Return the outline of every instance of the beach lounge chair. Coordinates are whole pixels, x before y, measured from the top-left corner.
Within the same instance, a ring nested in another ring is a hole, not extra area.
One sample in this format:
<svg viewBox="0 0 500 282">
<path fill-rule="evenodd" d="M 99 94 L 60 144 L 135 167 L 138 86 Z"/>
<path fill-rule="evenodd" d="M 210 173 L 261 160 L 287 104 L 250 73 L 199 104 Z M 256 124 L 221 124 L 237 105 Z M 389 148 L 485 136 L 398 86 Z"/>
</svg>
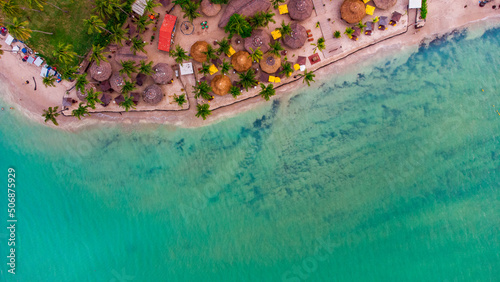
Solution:
<svg viewBox="0 0 500 282">
<path fill-rule="evenodd" d="M 388 17 L 384 16 L 381 16 L 379 19 L 378 25 L 378 29 L 381 30 L 386 30 L 387 28 L 386 26 L 388 25 L 389 21 Z"/>
<path fill-rule="evenodd" d="M 365 35 L 370 36 L 371 36 L 371 35 L 373 31 L 374 23 L 372 22 L 366 22 L 366 28 L 365 26 L 364 31 Z"/>
<path fill-rule="evenodd" d="M 358 27 L 354 27 L 353 30 L 354 28 L 354 32 L 351 36 L 351 39 L 355 41 L 357 41 L 359 38 L 361 33 L 361 29 Z"/>
<path fill-rule="evenodd" d="M 308 57 L 309 61 L 311 65 L 315 64 L 321 61 L 321 60 L 318 53 L 316 53 Z"/>
<path fill-rule="evenodd" d="M 392 15 L 391 20 L 389 23 L 390 25 L 394 26 L 398 23 L 401 18 L 402 14 L 398 12 L 394 12 Z"/>
</svg>

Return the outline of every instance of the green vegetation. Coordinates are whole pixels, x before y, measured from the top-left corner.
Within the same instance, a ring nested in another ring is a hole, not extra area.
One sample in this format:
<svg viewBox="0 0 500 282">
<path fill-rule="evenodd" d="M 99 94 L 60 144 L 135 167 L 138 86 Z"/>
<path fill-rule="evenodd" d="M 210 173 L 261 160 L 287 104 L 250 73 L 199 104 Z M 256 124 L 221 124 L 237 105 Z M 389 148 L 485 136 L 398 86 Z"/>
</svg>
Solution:
<svg viewBox="0 0 500 282">
<path fill-rule="evenodd" d="M 200 68 L 199 73 L 204 74 L 202 75 L 206 75 L 205 76 L 210 74 L 210 65 L 205 63 L 203 63 L 201 69 Z"/>
<path fill-rule="evenodd" d="M 181 47 L 182 46 L 176 45 L 175 49 L 170 51 L 170 56 L 174 58 L 176 63 L 181 64 L 185 61 L 189 60 L 191 57 L 187 55 L 187 52 Z"/>
<path fill-rule="evenodd" d="M 143 60 L 140 61 L 140 65 L 138 71 L 138 72 L 146 75 L 150 75 L 154 74 L 154 71 L 152 67 L 153 62 L 151 61 L 148 63 L 147 63 Z"/>
<path fill-rule="evenodd" d="M 85 87 L 89 82 L 87 79 L 87 73 L 83 73 L 83 74 L 77 76 L 75 86 L 76 90 L 82 92 L 80 93 L 85 93 Z"/>
<path fill-rule="evenodd" d="M 350 38 L 352 38 L 352 34 L 355 32 L 354 29 L 353 29 L 350 27 L 346 27 L 346 29 L 344 33 L 345 34 Z"/>
<path fill-rule="evenodd" d="M 216 4 L 228 4 L 229 0 L 210 0 L 211 3 Z"/>
<path fill-rule="evenodd" d="M 366 27 L 365 23 L 364 25 L 360 19 L 359 23 L 356 24 L 356 27 L 360 28 L 361 31 L 364 31 L 362 30 Z"/>
<path fill-rule="evenodd" d="M 56 110 L 58 110 L 58 106 L 54 107 L 55 108 L 50 107 L 46 110 L 43 110 L 44 114 L 43 112 L 42 116 L 45 117 L 45 123 L 50 120 L 54 125 L 58 126 L 58 121 L 57 123 L 56 117 L 60 115 L 60 113 Z"/>
<path fill-rule="evenodd" d="M 201 97 L 206 100 L 211 100 L 212 98 L 213 97 L 209 94 L 212 90 L 212 88 L 207 84 L 208 83 L 204 81 L 197 84 L 197 85 L 193 87 L 194 89 L 193 94 L 194 92 L 194 96 L 197 100 L 197 98 Z"/>
<path fill-rule="evenodd" d="M 80 103 L 78 108 L 73 110 L 72 113 L 72 115 L 80 120 L 82 119 L 80 118 L 87 116 L 85 115 L 90 116 L 90 114 L 88 110 L 88 106 L 84 105 L 84 103 Z"/>
<path fill-rule="evenodd" d="M 286 2 L 286 0 L 271 0 L 271 3 L 274 9 L 278 9 L 279 5 L 280 5 Z"/>
<path fill-rule="evenodd" d="M 87 104 L 87 106 L 93 109 L 95 109 L 96 102 L 97 103 L 102 104 L 102 102 L 99 98 L 99 97 L 102 93 L 103 92 L 94 91 L 93 87 L 92 89 L 91 87 L 87 92 L 87 96 L 85 97 Z"/>
<path fill-rule="evenodd" d="M 126 60 L 128 61 L 121 61 L 120 63 L 122 68 L 119 71 L 120 74 L 125 74 L 131 78 L 133 73 L 137 73 L 138 71 L 138 69 L 134 61 L 130 60 Z"/>
<path fill-rule="evenodd" d="M 227 38 L 223 38 L 222 40 L 218 41 L 219 48 L 217 50 L 218 53 L 221 54 L 229 54 L 230 48 L 230 44 Z"/>
<path fill-rule="evenodd" d="M 102 47 L 98 45 L 97 46 L 93 45 L 92 48 L 90 59 L 96 63 L 98 66 L 103 61 L 108 62 L 108 60 L 105 56 L 109 53 L 104 51 L 105 47 Z"/>
<path fill-rule="evenodd" d="M 275 95 L 275 89 L 274 89 L 272 84 L 268 84 L 267 87 L 265 84 L 261 83 L 260 86 L 261 86 L 261 90 L 259 93 L 259 95 L 265 99 L 267 101 L 269 101 L 270 97 Z"/>
<path fill-rule="evenodd" d="M 257 47 L 254 51 L 250 46 L 250 50 L 252 51 L 250 54 L 250 58 L 254 61 L 258 63 L 259 63 L 260 59 L 262 59 L 263 55 L 263 53 L 260 49 L 260 47 Z"/>
<path fill-rule="evenodd" d="M 271 48 L 268 52 L 275 55 L 275 56 L 280 57 L 282 57 L 281 56 L 280 52 L 284 50 L 284 49 L 279 41 L 275 41 L 274 43 L 269 43 L 269 45 Z"/>
<path fill-rule="evenodd" d="M 233 14 L 230 18 L 228 23 L 225 27 L 225 32 L 229 34 L 228 38 L 232 38 L 233 35 L 236 34 L 240 35 L 242 38 L 246 38 L 251 36 L 252 28 L 245 18 L 244 16 L 237 14 Z"/>
<path fill-rule="evenodd" d="M 290 35 L 292 31 L 291 27 L 289 23 L 287 24 L 285 24 L 284 19 L 281 24 L 281 27 L 279 28 L 278 29 L 282 35 L 282 36 L 289 35 Z"/>
<path fill-rule="evenodd" d="M 211 115 L 211 110 L 209 108 L 209 104 L 201 104 L 203 105 L 198 104 L 197 106 L 197 110 L 196 117 L 202 117 L 205 121 L 207 116 Z"/>
<path fill-rule="evenodd" d="M 212 45 L 209 44 L 207 48 L 207 52 L 201 52 L 206 55 L 206 61 L 209 62 L 213 59 L 217 59 L 218 57 L 216 53 L 216 49 L 213 48 Z"/>
<path fill-rule="evenodd" d="M 229 71 L 233 66 L 228 62 L 227 62 L 224 60 L 220 67 L 220 71 L 222 75 L 225 75 L 229 73 Z"/>
<path fill-rule="evenodd" d="M 177 104 L 178 104 L 181 108 L 183 104 L 187 102 L 185 94 L 183 94 L 179 96 L 178 96 L 174 94 L 174 99 Z"/>
<path fill-rule="evenodd" d="M 269 23 L 276 23 L 274 19 L 272 18 L 276 15 L 275 14 L 271 12 L 259 11 L 261 12 L 258 12 L 253 16 L 247 19 L 249 23 L 254 29 L 260 27 L 268 27 Z"/>
<path fill-rule="evenodd" d="M 341 32 L 337 30 L 337 31 L 334 32 L 334 37 L 337 38 L 337 39 L 341 37 Z"/>
<path fill-rule="evenodd" d="M 292 63 L 286 62 L 285 61 L 282 65 L 282 72 L 281 70 L 280 74 L 284 74 L 286 77 L 290 77 L 294 70 L 291 64 Z"/>
<path fill-rule="evenodd" d="M 299 75 L 303 77 L 303 83 L 306 82 L 308 86 L 310 86 L 310 82 L 315 82 L 314 78 L 315 76 L 315 74 L 311 71 L 307 72 L 309 71 L 305 70 L 304 73 Z"/>
<path fill-rule="evenodd" d="M 421 13 L 421 18 L 425 20 L 427 16 L 427 0 L 423 0 L 422 2 Z"/>
<path fill-rule="evenodd" d="M 196 18 L 201 17 L 201 14 L 197 12 L 200 6 L 200 2 L 193 1 L 189 0 L 174 0 L 173 3 L 180 6 L 183 12 L 184 13 L 183 18 L 187 18 L 191 22 Z"/>
<path fill-rule="evenodd" d="M 136 89 L 135 85 L 136 84 L 132 82 L 127 80 L 124 80 L 124 85 L 122 86 L 121 93 L 125 96 Z"/>
<path fill-rule="evenodd" d="M 124 108 L 127 113 L 131 108 L 134 109 L 136 108 L 132 98 L 131 96 L 127 94 L 123 94 L 124 97 L 124 101 L 120 103 L 119 104 L 120 107 Z"/>
<path fill-rule="evenodd" d="M 52 54 L 57 60 L 60 64 L 64 66 L 68 65 L 72 65 L 73 59 L 74 61 L 75 56 L 77 56 L 76 52 L 73 51 L 73 47 L 71 44 L 67 44 L 60 42 L 53 51 Z"/>
<path fill-rule="evenodd" d="M 139 37 L 134 37 L 136 38 L 132 38 L 131 50 L 135 56 L 138 50 L 144 53 L 147 53 L 144 48 L 146 45 L 146 43 Z"/>
<path fill-rule="evenodd" d="M 231 86 L 229 93 L 236 99 L 238 96 L 242 94 L 242 93 L 239 87 L 233 86 Z"/>
<path fill-rule="evenodd" d="M 322 51 L 323 50 L 326 48 L 325 43 L 325 39 L 322 37 L 318 39 L 317 43 L 312 43 L 311 45 L 316 47 L 313 49 L 313 53 L 316 53 L 316 50 Z"/>
<path fill-rule="evenodd" d="M 51 75 L 49 76 L 47 76 L 43 78 L 42 82 L 45 86 L 46 87 L 55 87 L 55 83 L 56 79 L 55 76 Z"/>
<path fill-rule="evenodd" d="M 258 85 L 258 82 L 256 78 L 255 77 L 255 73 L 254 69 L 250 68 L 246 73 L 240 73 L 239 76 L 240 81 L 239 82 L 243 88 L 245 88 L 246 92 L 251 87 Z"/>
</svg>

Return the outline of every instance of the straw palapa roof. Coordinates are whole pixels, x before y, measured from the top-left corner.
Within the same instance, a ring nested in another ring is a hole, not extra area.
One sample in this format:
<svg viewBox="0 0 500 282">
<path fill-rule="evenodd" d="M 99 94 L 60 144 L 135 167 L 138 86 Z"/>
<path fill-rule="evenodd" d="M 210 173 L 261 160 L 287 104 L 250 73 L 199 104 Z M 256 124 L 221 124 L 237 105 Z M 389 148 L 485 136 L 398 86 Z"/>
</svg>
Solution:
<svg viewBox="0 0 500 282">
<path fill-rule="evenodd" d="M 163 98 L 164 94 L 163 94 L 161 89 L 158 85 L 154 84 L 145 88 L 144 92 L 143 93 L 143 100 L 147 103 L 153 105 L 158 104 Z"/>
<path fill-rule="evenodd" d="M 374 1 L 376 7 L 380 9 L 388 9 L 394 6 L 397 2 L 397 0 L 373 0 L 373 3 Z"/>
<path fill-rule="evenodd" d="M 93 89 L 95 93 L 97 90 L 95 85 L 91 83 L 87 83 L 85 86 L 85 93 L 83 93 L 78 90 L 76 90 L 76 95 L 80 101 L 86 101 L 87 93 L 90 89 Z"/>
<path fill-rule="evenodd" d="M 173 79 L 174 75 L 173 69 L 167 64 L 165 63 L 157 63 L 153 68 L 154 72 L 155 72 L 152 76 L 153 80 L 158 84 L 166 84 L 170 82 Z"/>
<path fill-rule="evenodd" d="M 221 5 L 212 3 L 210 0 L 202 0 L 201 3 L 201 12 L 208 17 L 212 17 L 217 15 L 220 11 L 221 9 Z"/>
<path fill-rule="evenodd" d="M 125 83 L 123 76 L 118 73 L 116 73 L 112 75 L 109 81 L 110 81 L 111 88 L 115 91 L 119 93 L 121 92 L 122 87 Z"/>
<path fill-rule="evenodd" d="M 194 60 L 201 63 L 205 62 L 207 58 L 207 55 L 202 52 L 208 52 L 208 43 L 204 41 L 198 41 L 192 45 L 190 52 L 191 55 Z"/>
<path fill-rule="evenodd" d="M 101 61 L 99 66 L 96 62 L 93 62 L 91 66 L 89 71 L 92 78 L 98 81 L 104 81 L 108 79 L 111 75 L 112 73 L 112 68 L 110 63 L 109 62 Z"/>
<path fill-rule="evenodd" d="M 342 19 L 343 19 L 348 23 L 356 23 L 363 19 L 363 18 L 366 14 L 365 7 L 364 3 L 360 0 L 345 0 L 341 6 L 340 10 Z"/>
<path fill-rule="evenodd" d="M 220 96 L 226 95 L 229 92 L 232 85 L 231 81 L 229 77 L 225 75 L 218 75 L 214 77 L 215 78 L 211 81 L 210 85 L 214 93 Z"/>
<path fill-rule="evenodd" d="M 271 6 L 270 0 L 234 0 L 230 1 L 220 19 L 219 24 L 218 23 L 219 28 L 224 28 L 227 24 L 231 16 L 236 13 L 246 17 L 254 16 L 258 11 L 267 11 Z"/>
<path fill-rule="evenodd" d="M 257 29 L 253 31 L 250 37 L 244 39 L 244 45 L 246 50 L 250 53 L 251 53 L 250 47 L 254 51 L 259 47 L 262 52 L 265 53 L 270 49 L 269 42 L 270 44 L 270 34 L 266 33 L 263 29 Z"/>
<path fill-rule="evenodd" d="M 263 71 L 270 74 L 274 74 L 279 68 L 281 65 L 281 58 L 280 58 L 273 54 L 268 52 L 269 53 L 264 54 L 261 60 L 260 61 L 260 66 L 262 70 Z"/>
<path fill-rule="evenodd" d="M 289 15 L 292 20 L 302 21 L 309 18 L 311 16 L 313 8 L 313 4 L 311 0 L 290 0 L 290 1 L 287 6 L 288 6 Z"/>
<path fill-rule="evenodd" d="M 243 72 L 248 70 L 252 65 L 252 60 L 249 53 L 245 51 L 238 51 L 233 55 L 231 59 L 231 63 L 234 69 L 238 72 Z"/>
<path fill-rule="evenodd" d="M 296 49 L 300 48 L 305 44 L 307 37 L 307 33 L 305 28 L 301 25 L 297 23 L 292 23 L 290 26 L 292 30 L 291 34 L 283 36 L 283 43 L 287 46 L 292 49 Z"/>
</svg>

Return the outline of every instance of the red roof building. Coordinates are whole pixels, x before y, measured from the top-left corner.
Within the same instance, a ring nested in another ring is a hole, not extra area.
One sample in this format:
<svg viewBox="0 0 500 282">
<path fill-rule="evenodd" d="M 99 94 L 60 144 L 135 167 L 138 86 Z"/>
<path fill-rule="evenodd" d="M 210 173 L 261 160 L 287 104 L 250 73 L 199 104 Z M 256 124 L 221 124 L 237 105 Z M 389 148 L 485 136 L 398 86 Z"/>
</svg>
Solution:
<svg viewBox="0 0 500 282">
<path fill-rule="evenodd" d="M 173 38 L 175 30 L 176 23 L 177 17 L 172 15 L 166 14 L 163 22 L 160 29 L 159 36 L 159 40 L 158 49 L 164 51 L 169 52 L 170 50 L 171 45 L 173 42 Z"/>
</svg>

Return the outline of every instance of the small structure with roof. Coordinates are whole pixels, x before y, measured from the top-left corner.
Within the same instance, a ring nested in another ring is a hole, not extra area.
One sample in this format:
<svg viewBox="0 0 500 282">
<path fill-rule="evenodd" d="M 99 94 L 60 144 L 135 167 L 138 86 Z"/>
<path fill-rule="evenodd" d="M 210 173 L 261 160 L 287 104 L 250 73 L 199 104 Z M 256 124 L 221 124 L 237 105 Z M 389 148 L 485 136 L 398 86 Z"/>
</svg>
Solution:
<svg viewBox="0 0 500 282">
<path fill-rule="evenodd" d="M 321 61 L 320 57 L 318 53 L 314 53 L 314 54 L 308 57 L 309 61 L 311 65 L 315 64 Z"/>
<path fill-rule="evenodd" d="M 288 4 L 288 9 L 289 15 L 292 20 L 301 21 L 305 20 L 311 17 L 313 6 L 312 0 L 290 0 Z"/>
<path fill-rule="evenodd" d="M 190 53 L 191 57 L 196 61 L 202 63 L 206 61 L 207 59 L 207 55 L 205 54 L 208 50 L 208 48 L 209 44 L 205 41 L 197 41 L 191 46 Z"/>
<path fill-rule="evenodd" d="M 292 32 L 288 35 L 283 36 L 283 43 L 287 46 L 292 49 L 298 49 L 302 47 L 305 43 L 307 38 L 307 33 L 305 28 L 301 25 L 295 22 L 290 25 Z"/>
<path fill-rule="evenodd" d="M 342 19 L 351 24 L 361 21 L 366 14 L 365 6 L 363 2 L 360 0 L 345 0 L 342 4 L 340 10 Z"/>
<path fill-rule="evenodd" d="M 154 74 L 151 75 L 156 84 L 165 84 L 170 83 L 173 81 L 174 73 L 173 69 L 167 64 L 165 63 L 157 63 L 153 68 Z"/>
<path fill-rule="evenodd" d="M 397 2 L 397 0 L 373 0 L 377 8 L 385 10 L 390 8 L 394 6 Z"/>
<path fill-rule="evenodd" d="M 122 88 L 125 83 L 125 81 L 122 75 L 118 73 L 114 73 L 109 80 L 112 89 L 117 92 L 120 93 Z"/>
<path fill-rule="evenodd" d="M 389 21 L 388 17 L 384 16 L 382 16 L 379 18 L 378 25 L 378 29 L 381 30 L 386 30 L 387 28 L 386 26 L 388 25 Z"/>
<path fill-rule="evenodd" d="M 351 39 L 355 41 L 357 41 L 359 38 L 361 33 L 361 29 L 358 27 L 354 27 L 354 29 L 353 27 L 354 31 L 352 35 L 351 34 Z"/>
<path fill-rule="evenodd" d="M 234 69 L 238 72 L 242 72 L 246 71 L 251 68 L 252 64 L 253 63 L 249 53 L 245 51 L 238 51 L 238 52 L 234 54 L 231 58 L 231 65 L 232 63 Z"/>
<path fill-rule="evenodd" d="M 14 37 L 9 34 L 5 40 L 6 44 L 10 46 L 13 42 L 14 41 Z"/>
<path fill-rule="evenodd" d="M 91 66 L 89 71 L 92 78 L 98 81 L 104 81 L 110 78 L 110 77 L 112 73 L 112 68 L 110 63 L 105 61 L 101 61 L 99 65 L 95 62 L 93 62 Z"/>
<path fill-rule="evenodd" d="M 166 14 L 162 24 L 160 28 L 159 34 L 159 38 L 158 49 L 164 51 L 169 52 L 171 47 L 172 44 L 173 46 L 173 38 L 175 33 L 175 29 L 177 20 L 177 17 L 169 14 Z"/>
<path fill-rule="evenodd" d="M 402 14 L 396 11 L 392 14 L 391 21 L 389 23 L 390 25 L 395 26 L 396 26 L 400 19 L 401 19 L 402 15 Z"/>
<path fill-rule="evenodd" d="M 146 3 L 148 1 L 144 0 L 137 0 L 133 3 L 132 7 L 132 11 L 139 15 L 139 16 L 143 16 L 145 11 Z"/>
<path fill-rule="evenodd" d="M 225 95 L 229 92 L 232 85 L 231 81 L 229 77 L 225 75 L 218 75 L 214 77 L 214 78 L 210 83 L 211 88 L 214 93 L 220 96 L 224 96 Z"/>
<path fill-rule="evenodd" d="M 200 5 L 201 11 L 205 16 L 210 17 L 216 16 L 220 11 L 221 9 L 221 5 L 212 3 L 212 1 L 208 0 L 202 0 Z"/>
<path fill-rule="evenodd" d="M 194 73 L 193 66 L 191 62 L 189 62 L 187 63 L 179 64 L 180 75 L 189 75 Z"/>
<path fill-rule="evenodd" d="M 87 83 L 84 88 L 84 91 L 86 92 L 82 93 L 78 88 L 76 91 L 76 95 L 80 101 L 86 101 L 87 93 L 89 91 L 92 89 L 95 93 L 97 90 L 94 84 L 90 83 Z"/>
<path fill-rule="evenodd" d="M 110 84 L 109 80 L 106 80 L 102 82 L 101 83 L 99 86 L 101 92 L 106 92 L 111 90 L 112 89 Z"/>
<path fill-rule="evenodd" d="M 140 93 L 135 92 L 131 92 L 130 94 L 130 98 L 131 97 L 134 104 L 137 105 L 138 105 L 138 104 L 140 100 Z"/>
<path fill-rule="evenodd" d="M 373 32 L 374 24 L 372 21 L 368 21 L 370 22 L 366 22 L 366 28 L 365 26 L 364 31 L 365 35 L 371 36 L 372 32 Z"/>
<path fill-rule="evenodd" d="M 74 102 L 75 102 L 72 98 L 68 97 L 63 97 L 62 104 L 63 108 L 70 107 L 71 107 Z"/>
<path fill-rule="evenodd" d="M 260 61 L 260 66 L 262 70 L 263 71 L 269 74 L 273 74 L 278 70 L 281 65 L 281 58 L 280 58 L 273 54 L 268 52 L 269 53 L 264 54 L 261 60 Z"/>
<path fill-rule="evenodd" d="M 105 107 L 107 107 L 112 100 L 112 96 L 110 94 L 106 93 L 104 93 L 101 97 L 100 99 L 102 103 L 101 105 Z"/>
<path fill-rule="evenodd" d="M 145 88 L 144 92 L 143 93 L 143 101 L 149 104 L 154 105 L 158 104 L 163 98 L 164 96 L 161 89 L 158 85 L 154 84 Z"/>
<path fill-rule="evenodd" d="M 246 51 L 250 53 L 254 51 L 258 48 L 263 52 L 261 53 L 266 53 L 270 48 L 269 44 L 271 40 L 269 34 L 262 29 L 255 29 L 257 30 L 253 30 L 250 37 L 244 39 L 244 44 Z"/>
<path fill-rule="evenodd" d="M 117 96 L 114 100 L 114 102 L 118 105 L 119 105 L 125 101 L 125 99 L 123 95 L 124 94 L 121 94 Z"/>
</svg>

